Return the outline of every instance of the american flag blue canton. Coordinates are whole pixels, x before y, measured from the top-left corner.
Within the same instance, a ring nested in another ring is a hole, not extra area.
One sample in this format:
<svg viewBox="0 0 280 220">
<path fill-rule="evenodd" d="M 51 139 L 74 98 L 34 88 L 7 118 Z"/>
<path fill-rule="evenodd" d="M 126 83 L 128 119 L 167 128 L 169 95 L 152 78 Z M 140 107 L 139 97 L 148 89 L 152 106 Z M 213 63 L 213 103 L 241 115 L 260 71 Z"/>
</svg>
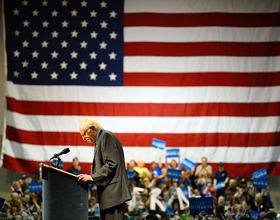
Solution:
<svg viewBox="0 0 280 220">
<path fill-rule="evenodd" d="M 96 0 L 92 1 L 65 0 L 61 1 L 15 0 L 10 1 L 5 1 L 6 45 L 8 69 L 8 80 L 18 84 L 43 85 L 94 85 L 119 86 L 123 85 L 123 46 L 123 1 L 100 1 Z"/>
</svg>

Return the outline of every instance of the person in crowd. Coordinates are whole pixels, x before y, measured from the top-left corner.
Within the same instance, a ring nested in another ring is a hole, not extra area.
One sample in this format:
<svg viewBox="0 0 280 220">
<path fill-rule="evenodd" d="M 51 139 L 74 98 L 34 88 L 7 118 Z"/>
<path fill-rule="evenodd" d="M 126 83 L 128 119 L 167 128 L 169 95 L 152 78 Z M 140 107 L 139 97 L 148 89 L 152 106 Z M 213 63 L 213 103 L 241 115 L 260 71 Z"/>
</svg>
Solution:
<svg viewBox="0 0 280 220">
<path fill-rule="evenodd" d="M 28 184 L 32 182 L 32 178 L 31 177 L 26 175 L 27 174 L 23 174 L 20 180 L 19 180 L 21 184 L 22 191 L 23 193 L 27 193 L 28 191 Z"/>
<path fill-rule="evenodd" d="M 218 199 L 217 203 L 218 205 L 222 205 L 225 206 L 225 197 L 223 196 L 219 196 Z"/>
<path fill-rule="evenodd" d="M 225 189 L 229 181 L 229 175 L 227 171 L 226 171 L 224 167 L 224 163 L 222 162 L 221 161 L 218 165 L 218 169 L 215 173 L 213 183 L 214 188 L 216 188 L 217 192 L 216 190 L 217 197 L 222 196 L 224 196 L 225 192 Z M 217 189 L 217 184 L 221 183 L 222 182 L 224 183 L 218 188 Z"/>
<path fill-rule="evenodd" d="M 75 175 L 77 175 L 85 173 L 83 168 L 79 165 L 79 161 L 78 157 L 74 157 L 72 161 L 72 165 L 71 166 L 67 168 L 67 172 L 71 173 Z"/>
<path fill-rule="evenodd" d="M 17 209 L 21 209 L 22 204 L 21 203 L 21 195 L 16 192 L 12 192 L 14 193 L 11 193 L 11 199 L 9 200 L 7 200 L 7 202 L 11 208 L 12 207 L 15 206 L 19 208 Z"/>
<path fill-rule="evenodd" d="M 165 167 L 172 169 L 182 170 L 181 169 L 180 158 L 180 154 L 178 157 L 178 164 L 177 161 L 174 159 L 172 159 L 169 165 L 167 159 L 167 154 L 165 157 Z"/>
<path fill-rule="evenodd" d="M 156 178 L 160 176 L 161 176 L 162 172 L 161 173 L 162 166 L 161 153 L 159 149 L 158 150 L 159 160 L 157 164 L 154 160 L 151 164 L 151 167 L 149 172 L 152 173 L 154 178 Z"/>
<path fill-rule="evenodd" d="M 161 170 L 161 174 L 155 178 L 157 181 L 160 187 L 162 187 L 164 183 L 164 180 L 165 178 L 168 179 L 167 176 L 167 170 L 169 170 L 165 167 L 162 167 Z"/>
<path fill-rule="evenodd" d="M 238 180 L 234 178 L 233 178 L 229 180 L 229 184 L 227 188 L 225 190 L 225 197 L 226 203 L 228 203 L 229 205 L 229 203 L 233 197 L 235 197 L 239 198 L 240 197 L 239 190 L 240 192 L 238 185 Z"/>
<path fill-rule="evenodd" d="M 201 160 L 201 165 L 198 165 L 196 169 L 195 175 L 197 179 L 197 180 L 196 184 L 201 194 L 202 194 L 207 185 L 208 182 L 212 182 L 211 175 L 212 177 L 212 166 L 207 163 L 207 159 L 206 157 L 202 157 Z"/>
<path fill-rule="evenodd" d="M 256 193 L 255 196 L 255 205 L 256 205 L 254 210 L 268 212 L 270 210 L 274 208 L 273 204 L 269 197 L 268 196 L 268 189 L 262 189 L 260 193 Z"/>
<path fill-rule="evenodd" d="M 131 199 L 131 195 L 127 173 L 126 169 L 123 149 L 121 143 L 115 134 L 102 128 L 100 122 L 92 118 L 86 118 L 81 123 L 79 128 L 82 138 L 91 144 L 95 144 L 94 157 L 92 168 L 92 175 L 82 174 L 78 175 L 78 181 L 84 182 L 95 183 L 97 184 L 98 200 L 100 208 L 100 213 L 101 219 L 123 219 L 125 216 L 125 202 Z"/>
<path fill-rule="evenodd" d="M 31 207 L 33 203 L 31 199 L 30 194 L 25 194 L 21 199 L 22 206 L 20 207 L 22 207 L 21 214 L 22 212 L 21 216 L 26 216 L 30 214 L 30 207 Z"/>
<path fill-rule="evenodd" d="M 170 194 L 169 191 L 163 191 L 162 194 L 162 201 L 161 201 L 166 210 L 168 209 L 168 203 L 170 198 Z"/>
<path fill-rule="evenodd" d="M 139 173 L 139 176 L 143 179 L 147 177 L 148 177 L 149 173 L 150 173 L 148 169 L 148 168 L 145 167 L 145 162 L 143 160 L 139 160 L 137 164 L 138 165 L 134 167 L 134 170 Z"/>
<path fill-rule="evenodd" d="M 215 196 L 216 198 L 215 192 L 216 194 L 216 190 L 213 186 L 211 182 L 210 182 L 208 183 L 207 184 L 207 185 L 204 191 L 203 192 L 203 196 L 206 197 L 211 197 Z"/>
<path fill-rule="evenodd" d="M 197 198 L 201 198 L 202 197 L 200 191 L 197 189 L 193 189 L 191 196 L 192 197 Z"/>
<path fill-rule="evenodd" d="M 224 203 L 218 203 L 218 204 L 215 209 L 215 216 L 219 219 L 224 220 L 226 219 L 224 210 L 225 208 Z"/>
<path fill-rule="evenodd" d="M 135 160 L 131 160 L 128 165 L 127 172 L 128 177 L 129 181 L 136 181 L 137 185 L 139 182 L 139 173 L 135 171 L 136 164 Z"/>
<path fill-rule="evenodd" d="M 22 190 L 22 188 L 20 182 L 21 181 L 13 181 L 12 186 L 11 184 L 11 189 L 14 193 L 15 192 L 19 194 L 19 196 L 23 196 L 24 194 Z"/>
<path fill-rule="evenodd" d="M 246 178 L 242 178 L 240 179 L 239 190 L 239 198 L 240 202 L 245 204 L 251 208 L 249 209 L 255 210 L 254 193 L 253 187 L 249 184 L 247 184 L 247 182 Z M 249 179 L 248 181 L 250 181 Z"/>
<path fill-rule="evenodd" d="M 168 169 L 164 168 L 164 172 L 166 172 L 165 175 L 162 180 L 163 180 L 163 184 L 161 186 L 161 190 L 164 191 L 169 191 L 171 194 L 171 184 L 172 180 L 171 179 L 167 177 L 167 170 Z M 163 172 L 163 169 L 162 170 Z"/>
<path fill-rule="evenodd" d="M 32 198 L 33 203 L 30 208 L 30 212 L 31 212 L 33 216 L 37 216 L 38 219 L 41 215 L 42 217 L 42 211 L 41 207 L 38 203 L 38 201 L 35 194 L 34 195 L 33 193 Z"/>
<path fill-rule="evenodd" d="M 176 190 L 179 186 L 180 182 L 179 179 L 174 178 L 170 181 L 172 182 L 170 192 L 171 196 L 175 191 L 176 193 Z"/>
<path fill-rule="evenodd" d="M 192 188 L 196 188 L 195 177 L 195 171 L 193 168 L 191 171 L 189 170 L 182 171 L 181 180 L 181 186 L 179 187 L 186 188 L 190 187 Z"/>
<path fill-rule="evenodd" d="M 89 200 L 89 204 L 88 209 L 89 215 L 91 216 L 98 215 L 96 216 L 100 215 L 100 210 L 99 205 L 97 201 L 96 197 L 92 196 Z"/>
<path fill-rule="evenodd" d="M 236 210 L 237 208 L 237 211 L 235 215 L 236 219 L 240 219 L 241 218 L 245 215 L 246 211 L 246 209 L 241 205 L 243 204 L 238 204 Z"/>
<path fill-rule="evenodd" d="M 228 206 L 228 210 L 230 210 L 233 214 L 233 212 L 236 213 L 237 211 L 236 207 L 238 203 L 239 205 L 240 203 L 239 198 L 237 197 L 232 197 Z"/>
</svg>

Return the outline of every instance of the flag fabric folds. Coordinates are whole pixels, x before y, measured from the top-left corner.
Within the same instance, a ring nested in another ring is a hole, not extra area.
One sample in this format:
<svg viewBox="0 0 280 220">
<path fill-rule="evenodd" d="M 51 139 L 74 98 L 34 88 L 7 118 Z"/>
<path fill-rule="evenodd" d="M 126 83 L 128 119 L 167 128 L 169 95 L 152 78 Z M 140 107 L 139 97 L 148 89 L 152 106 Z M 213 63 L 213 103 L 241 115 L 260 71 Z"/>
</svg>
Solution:
<svg viewBox="0 0 280 220">
<path fill-rule="evenodd" d="M 265 167 L 269 175 L 280 175 L 280 159 L 279 149 L 280 141 L 280 1 L 276 0 L 212 0 L 208 1 L 198 0 L 127 0 L 123 1 L 109 0 L 61 0 L 57 1 L 16 0 L 4 2 L 7 71 L 6 92 L 7 107 L 5 137 L 3 145 L 3 167 L 20 172 L 31 173 L 38 173 L 39 163 L 48 161 L 53 155 L 66 147 L 70 147 L 70 153 L 60 157 L 68 167 L 76 155 L 84 168 L 89 173 L 93 155 L 93 147 L 84 142 L 80 136 L 78 128 L 81 120 L 86 117 L 94 117 L 100 121 L 104 128 L 113 131 L 120 139 L 124 147 L 126 161 L 143 159 L 147 164 L 158 160 L 158 152 L 152 145 L 153 137 L 166 142 L 166 149 L 180 148 L 180 159 L 188 158 L 195 163 L 200 163 L 201 157 L 206 156 L 215 169 L 219 162 L 224 162 L 230 176 L 251 176 L 256 171 Z"/>
</svg>

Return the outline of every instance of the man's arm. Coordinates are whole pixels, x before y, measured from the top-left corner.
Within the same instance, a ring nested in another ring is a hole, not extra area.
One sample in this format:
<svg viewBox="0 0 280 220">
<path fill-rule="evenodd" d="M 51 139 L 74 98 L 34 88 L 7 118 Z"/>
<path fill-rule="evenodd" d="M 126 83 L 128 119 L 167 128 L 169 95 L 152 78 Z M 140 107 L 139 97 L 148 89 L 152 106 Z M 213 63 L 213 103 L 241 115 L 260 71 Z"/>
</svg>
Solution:
<svg viewBox="0 0 280 220">
<path fill-rule="evenodd" d="M 160 149 L 158 149 L 159 158 L 158 167 L 162 168 L 162 161 Z"/>
<path fill-rule="evenodd" d="M 99 185 L 104 185 L 104 186 L 109 184 L 113 178 L 117 168 L 120 155 L 120 153 L 116 144 L 113 136 L 107 133 L 104 133 L 105 137 L 101 137 L 105 139 L 100 141 L 100 146 L 96 146 L 102 148 L 98 150 L 101 150 L 102 159 L 104 163 L 100 169 L 98 169 L 91 175 L 82 174 L 78 176 L 80 178 L 77 180 L 82 180 L 83 182 L 90 181 L 88 182 L 93 182 Z"/>
<path fill-rule="evenodd" d="M 101 157 L 102 155 L 103 164 L 101 168 L 96 170 L 91 176 L 94 182 L 101 185 L 105 185 L 109 184 L 114 177 L 118 164 L 120 165 L 121 152 L 116 143 L 115 139 L 112 134 L 106 133 L 104 133 L 102 138 L 103 138 L 100 143 Z"/>
</svg>

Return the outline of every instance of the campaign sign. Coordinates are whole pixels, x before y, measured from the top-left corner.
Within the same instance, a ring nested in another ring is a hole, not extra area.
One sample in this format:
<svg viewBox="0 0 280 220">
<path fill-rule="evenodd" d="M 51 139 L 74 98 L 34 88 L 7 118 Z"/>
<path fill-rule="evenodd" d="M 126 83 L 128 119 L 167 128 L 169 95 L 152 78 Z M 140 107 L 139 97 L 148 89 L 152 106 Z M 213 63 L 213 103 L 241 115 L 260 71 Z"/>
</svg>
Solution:
<svg viewBox="0 0 280 220">
<path fill-rule="evenodd" d="M 266 169 L 267 168 L 263 168 L 263 169 L 257 171 L 253 173 L 253 178 L 256 179 L 263 179 L 267 177 L 268 177 L 268 175 Z"/>
<path fill-rule="evenodd" d="M 0 197 L 0 210 L 1 210 L 4 204 L 5 200 L 5 199 Z"/>
<path fill-rule="evenodd" d="M 218 182 L 216 186 L 217 189 L 221 189 L 223 184 L 226 182 L 224 181 L 220 181 L 222 182 Z"/>
<path fill-rule="evenodd" d="M 181 175 L 182 171 L 180 170 L 172 169 L 168 169 L 167 172 L 167 177 L 172 179 L 176 178 L 174 179 L 181 179 Z"/>
<path fill-rule="evenodd" d="M 175 157 L 179 157 L 179 149 L 167 149 L 166 152 L 166 157 L 169 158 Z"/>
<path fill-rule="evenodd" d="M 261 188 L 266 189 L 268 185 L 268 179 L 253 179 L 253 186 L 256 188 Z"/>
<path fill-rule="evenodd" d="M 213 214 L 213 197 L 202 197 L 200 198 L 189 198 L 190 206 L 190 214 L 193 215 L 197 215 L 201 212 L 203 211 L 207 214 Z"/>
<path fill-rule="evenodd" d="M 252 210 L 251 212 L 253 217 L 255 218 L 253 219 L 257 219 L 260 215 L 262 211 L 256 211 Z"/>
<path fill-rule="evenodd" d="M 171 214 L 174 215 L 176 214 L 176 210 L 175 210 L 168 206 L 166 212 Z"/>
<path fill-rule="evenodd" d="M 186 169 L 191 170 L 193 169 L 198 165 L 196 164 L 195 163 L 191 161 L 186 158 L 185 158 L 181 164 L 181 166 L 185 168 Z"/>
<path fill-rule="evenodd" d="M 29 192 L 35 193 L 40 192 L 42 192 L 42 182 L 37 182 L 39 183 L 30 183 L 28 184 L 28 188 Z"/>
<path fill-rule="evenodd" d="M 57 168 L 57 164 L 58 160 L 56 159 L 54 159 L 53 162 L 53 166 L 56 168 L 63 170 L 63 161 L 60 161 Z"/>
<path fill-rule="evenodd" d="M 153 138 L 152 147 L 157 148 L 163 150 L 164 150 L 166 145 L 166 141 L 159 140 L 155 138 Z"/>
<path fill-rule="evenodd" d="M 188 188 L 182 188 L 182 190 L 184 194 L 186 197 L 187 198 L 189 198 Z"/>
</svg>

